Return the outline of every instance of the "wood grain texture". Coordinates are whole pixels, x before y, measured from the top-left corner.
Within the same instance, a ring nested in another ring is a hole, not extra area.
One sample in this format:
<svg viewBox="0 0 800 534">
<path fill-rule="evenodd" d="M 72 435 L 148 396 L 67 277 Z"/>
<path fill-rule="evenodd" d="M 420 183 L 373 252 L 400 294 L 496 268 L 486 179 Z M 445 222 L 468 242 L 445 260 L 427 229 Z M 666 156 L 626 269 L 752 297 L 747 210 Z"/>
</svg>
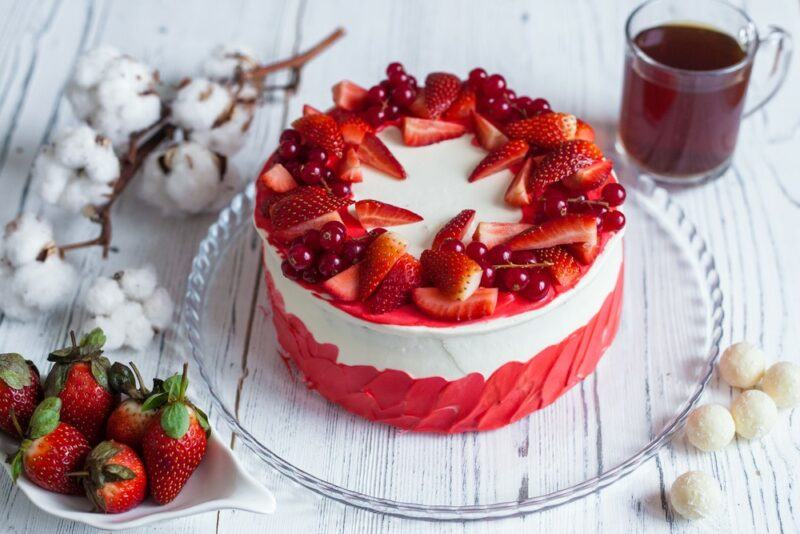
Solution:
<svg viewBox="0 0 800 534">
<path fill-rule="evenodd" d="M 30 165 L 40 144 L 73 119 L 61 92 L 79 52 L 100 43 L 110 43 L 158 67 L 168 81 L 190 73 L 217 42 L 243 42 L 270 60 L 311 45 L 338 24 L 348 28 L 348 37 L 306 69 L 298 95 L 280 95 L 260 110 L 247 145 L 235 161 L 244 172 L 254 172 L 288 119 L 299 114 L 303 103 L 325 106 L 332 81 L 345 77 L 366 85 L 380 75 L 388 62 L 399 58 L 413 73 L 445 68 L 462 74 L 475 65 L 506 74 L 512 87 L 549 98 L 555 107 L 571 110 L 598 126 L 603 145 L 611 147 L 620 91 L 624 18 L 637 2 L 547 1 L 333 1 L 313 0 L 157 2 L 49 1 L 0 0 L 0 217 L 4 222 L 23 210 L 43 211 L 57 220 L 58 235 L 76 239 L 94 233 L 92 226 L 43 207 L 30 185 Z M 233 511 L 207 514 L 134 532 L 345 532 L 706 532 L 735 529 L 742 532 L 797 532 L 800 528 L 800 410 L 795 410 L 767 439 L 757 445 L 739 441 L 717 454 L 698 454 L 680 438 L 628 478 L 594 495 L 547 512 L 494 522 L 433 524 L 377 515 L 325 500 L 292 486 L 232 439 L 240 459 L 277 494 L 278 513 L 267 518 Z M 744 124 L 733 169 L 710 186 L 673 192 L 706 237 L 715 256 L 725 298 L 725 344 L 742 338 L 761 344 L 772 358 L 800 361 L 800 246 L 800 176 L 796 167 L 800 128 L 800 71 L 794 64 L 787 85 L 772 103 Z M 76 256 L 83 276 L 70 310 L 24 326 L 0 317 L 0 351 L 17 350 L 41 361 L 47 350 L 66 340 L 69 328 L 79 327 L 85 317 L 76 300 L 90 279 L 149 257 L 174 297 L 181 295 L 196 247 L 213 216 L 166 225 L 157 212 L 128 194 L 117 208 L 115 244 L 121 249 L 103 264 L 94 250 Z M 223 342 L 217 370 L 230 380 L 229 394 L 244 415 L 254 413 L 259 398 L 253 393 L 266 376 L 248 350 L 271 331 L 254 328 L 262 286 L 256 240 L 237 252 L 230 281 L 231 300 L 215 311 Z M 671 516 L 665 501 L 670 482 L 686 469 L 705 469 L 721 481 L 728 513 L 712 524 L 691 524 Z M 80 526 L 55 520 L 37 511 L 4 477 L 0 478 L 0 532 L 87 532 Z M 775 23 L 800 37 L 800 5 L 796 0 L 738 1 L 762 27 Z M 168 333 L 140 360 L 146 374 L 176 371 L 184 357 Z M 380 466 L 329 466 L 339 475 L 353 473 L 362 487 L 383 483 Z M 590 414 L 603 373 L 582 383 L 580 391 Z M 728 402 L 735 393 L 714 378 L 707 398 Z M 613 439 L 613 432 L 602 433 L 603 414 L 596 413 L 598 423 L 581 440 Z M 489 480 L 457 481 L 452 491 L 470 492 L 470 484 L 491 484 Z M 230 434 L 212 411 L 218 431 Z M 200 404 L 208 405 L 208 399 L 197 386 Z M 335 416 L 335 411 L 322 408 L 319 417 Z M 557 420 L 569 421 L 570 414 L 559 414 Z M 575 466 L 576 472 L 598 466 Z"/>
</svg>

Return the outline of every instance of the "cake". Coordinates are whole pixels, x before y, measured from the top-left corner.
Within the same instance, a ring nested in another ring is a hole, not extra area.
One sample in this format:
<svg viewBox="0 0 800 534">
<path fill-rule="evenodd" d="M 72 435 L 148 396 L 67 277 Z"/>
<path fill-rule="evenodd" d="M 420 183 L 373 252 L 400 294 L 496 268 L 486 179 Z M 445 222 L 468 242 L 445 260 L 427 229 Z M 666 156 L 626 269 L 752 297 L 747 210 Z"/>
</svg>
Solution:
<svg viewBox="0 0 800 534">
<path fill-rule="evenodd" d="M 517 96 L 501 76 L 474 69 L 465 81 L 450 73 L 431 73 L 421 86 L 399 63 L 391 63 L 385 80 L 368 89 L 346 80 L 333 85 L 334 106 L 324 113 L 308 105 L 282 136 L 258 178 L 255 224 L 263 243 L 264 273 L 277 337 L 284 357 L 298 368 L 307 384 L 333 403 L 367 419 L 411 431 L 449 433 L 487 430 L 504 426 L 546 406 L 592 372 L 617 332 L 622 304 L 625 188 L 617 182 L 611 163 L 596 146 L 592 126 L 568 113 L 553 111 L 546 99 Z"/>
</svg>

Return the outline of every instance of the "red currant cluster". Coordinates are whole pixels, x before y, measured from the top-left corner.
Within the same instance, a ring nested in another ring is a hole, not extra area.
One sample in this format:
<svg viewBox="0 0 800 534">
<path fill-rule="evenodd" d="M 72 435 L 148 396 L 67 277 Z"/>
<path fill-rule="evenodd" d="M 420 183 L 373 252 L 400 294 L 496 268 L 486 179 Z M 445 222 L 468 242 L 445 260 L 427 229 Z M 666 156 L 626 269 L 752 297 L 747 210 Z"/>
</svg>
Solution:
<svg viewBox="0 0 800 534">
<path fill-rule="evenodd" d="M 403 65 L 397 61 L 389 64 L 386 70 L 387 78 L 369 89 L 367 93 L 365 108 L 362 115 L 373 127 L 377 128 L 387 121 L 395 120 L 400 117 L 401 111 L 408 109 L 417 97 L 418 93 L 417 81 L 415 77 L 406 73 Z"/>
<path fill-rule="evenodd" d="M 336 163 L 336 159 L 332 157 L 322 148 L 304 143 L 302 136 L 297 130 L 287 129 L 281 133 L 278 151 L 279 161 L 292 175 L 299 183 L 310 185 L 326 185 L 335 196 L 346 197 L 351 194 L 351 187 L 349 183 L 337 179 L 334 170 Z"/>
<path fill-rule="evenodd" d="M 546 219 L 553 219 L 564 216 L 569 213 L 576 214 L 594 214 L 597 218 L 599 232 L 610 231 L 617 231 L 623 228 L 625 224 L 625 216 L 621 211 L 608 209 L 617 207 L 624 203 L 626 196 L 625 187 L 618 183 L 609 183 L 602 188 L 599 199 L 591 200 L 585 195 L 569 196 L 568 192 L 562 188 L 551 186 L 541 200 L 541 215 Z"/>
<path fill-rule="evenodd" d="M 367 246 L 378 236 L 387 231 L 383 228 L 374 229 L 362 237 L 348 239 L 345 225 L 337 221 L 331 221 L 322 226 L 320 230 L 311 229 L 291 242 L 287 252 L 286 258 L 281 265 L 282 273 L 288 278 L 294 280 L 301 279 L 310 284 L 315 284 L 334 276 L 362 259 Z"/>
<path fill-rule="evenodd" d="M 547 100 L 540 98 L 533 99 L 527 96 L 517 96 L 515 91 L 507 87 L 505 78 L 498 74 L 488 74 L 483 68 L 476 68 L 469 72 L 468 85 L 478 94 L 478 110 L 493 120 L 503 122 L 525 118 L 550 111 L 550 105 Z"/>
</svg>

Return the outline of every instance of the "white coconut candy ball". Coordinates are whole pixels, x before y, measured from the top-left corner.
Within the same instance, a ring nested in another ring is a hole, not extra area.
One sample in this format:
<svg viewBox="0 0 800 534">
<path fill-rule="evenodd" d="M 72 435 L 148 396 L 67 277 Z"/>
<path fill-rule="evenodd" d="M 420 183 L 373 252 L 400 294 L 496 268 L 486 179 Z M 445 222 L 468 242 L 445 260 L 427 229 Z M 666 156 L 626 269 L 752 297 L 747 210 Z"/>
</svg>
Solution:
<svg viewBox="0 0 800 534">
<path fill-rule="evenodd" d="M 152 265 L 145 265 L 145 267 L 124 269 L 118 276 L 120 285 L 123 292 L 130 299 L 140 302 L 145 300 L 152 295 L 156 288 L 157 284 L 157 275 L 155 269 Z"/>
<path fill-rule="evenodd" d="M 685 430 L 688 441 L 697 448 L 707 452 L 719 450 L 727 445 L 733 439 L 736 429 L 734 420 L 729 411 L 724 407 L 718 404 L 708 404 L 694 409 L 687 419 Z"/>
<path fill-rule="evenodd" d="M 125 341 L 126 334 L 125 325 L 112 319 L 110 316 L 100 315 L 89 319 L 84 323 L 83 330 L 89 332 L 95 328 L 101 328 L 106 336 L 106 341 L 104 345 L 104 349 L 109 351 L 116 350 L 122 347 Z"/>
<path fill-rule="evenodd" d="M 722 494 L 719 486 L 715 479 L 706 473 L 698 471 L 688 471 L 676 479 L 670 490 L 670 501 L 674 509 L 683 517 L 692 520 L 705 518 L 711 516 L 722 506 Z"/>
<path fill-rule="evenodd" d="M 758 347 L 746 342 L 739 342 L 725 350 L 718 365 L 721 376 L 730 386 L 746 389 L 754 387 L 762 377 L 765 367 L 765 359 L 764 354 Z"/>
<path fill-rule="evenodd" d="M 246 141 L 246 136 L 251 125 L 254 114 L 254 103 L 239 103 L 235 105 L 231 114 L 223 122 L 209 130 L 195 130 L 190 133 L 190 139 L 221 155 L 230 157 L 237 153 L 244 145 Z"/>
<path fill-rule="evenodd" d="M 209 130 L 219 121 L 223 120 L 226 114 L 230 114 L 234 103 L 233 97 L 226 87 L 205 78 L 194 78 L 179 89 L 172 104 L 172 116 L 178 126 L 187 130 Z"/>
<path fill-rule="evenodd" d="M 769 433 L 777 420 L 778 414 L 776 405 L 770 396 L 760 390 L 748 390 L 741 393 L 733 402 L 731 406 L 731 414 L 735 422 L 737 434 L 747 439 L 760 439 Z"/>
<path fill-rule="evenodd" d="M 761 389 L 772 398 L 777 406 L 781 408 L 791 408 L 800 405 L 800 366 L 792 362 L 783 361 L 773 364 L 764 374 L 761 385 Z"/>
<path fill-rule="evenodd" d="M 7 224 L 5 228 L 3 249 L 5 258 L 11 266 L 16 267 L 35 261 L 41 252 L 46 248 L 54 244 L 52 227 L 49 223 L 30 213 L 24 213 Z"/>
<path fill-rule="evenodd" d="M 174 307 L 172 300 L 166 289 L 162 287 L 158 287 L 143 303 L 143 307 L 145 315 L 155 329 L 162 330 L 166 329 L 171 324 Z"/>
<path fill-rule="evenodd" d="M 84 307 L 91 313 L 95 315 L 109 315 L 118 307 L 122 305 L 125 300 L 125 295 L 116 280 L 106 277 L 98 277 L 87 291 L 84 300 Z"/>
</svg>

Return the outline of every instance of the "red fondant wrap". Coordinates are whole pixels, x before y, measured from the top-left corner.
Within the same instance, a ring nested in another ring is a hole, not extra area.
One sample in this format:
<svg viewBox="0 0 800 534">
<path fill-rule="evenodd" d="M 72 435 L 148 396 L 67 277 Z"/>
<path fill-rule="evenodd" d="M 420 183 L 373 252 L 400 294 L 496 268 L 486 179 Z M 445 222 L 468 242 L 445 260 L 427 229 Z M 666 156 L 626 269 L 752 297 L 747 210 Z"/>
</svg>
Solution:
<svg viewBox="0 0 800 534">
<path fill-rule="evenodd" d="M 614 339 L 619 325 L 623 291 L 623 269 L 621 269 L 614 291 L 607 297 L 598 313 L 584 326 L 576 330 L 562 341 L 541 351 L 526 362 L 510 362 L 497 369 L 486 381 L 480 373 L 473 373 L 452 382 L 440 377 L 413 378 L 403 371 L 389 369 L 381 371 L 371 366 L 353 366 L 337 363 L 338 349 L 335 345 L 318 343 L 309 329 L 295 316 L 286 312 L 281 294 L 276 289 L 269 273 L 265 268 L 268 292 L 272 303 L 273 317 L 279 343 L 305 376 L 308 385 L 317 390 L 327 399 L 364 418 L 412 431 L 446 433 L 489 430 L 504 426 L 552 403 L 574 385 L 592 373 L 602 355 Z"/>
</svg>

